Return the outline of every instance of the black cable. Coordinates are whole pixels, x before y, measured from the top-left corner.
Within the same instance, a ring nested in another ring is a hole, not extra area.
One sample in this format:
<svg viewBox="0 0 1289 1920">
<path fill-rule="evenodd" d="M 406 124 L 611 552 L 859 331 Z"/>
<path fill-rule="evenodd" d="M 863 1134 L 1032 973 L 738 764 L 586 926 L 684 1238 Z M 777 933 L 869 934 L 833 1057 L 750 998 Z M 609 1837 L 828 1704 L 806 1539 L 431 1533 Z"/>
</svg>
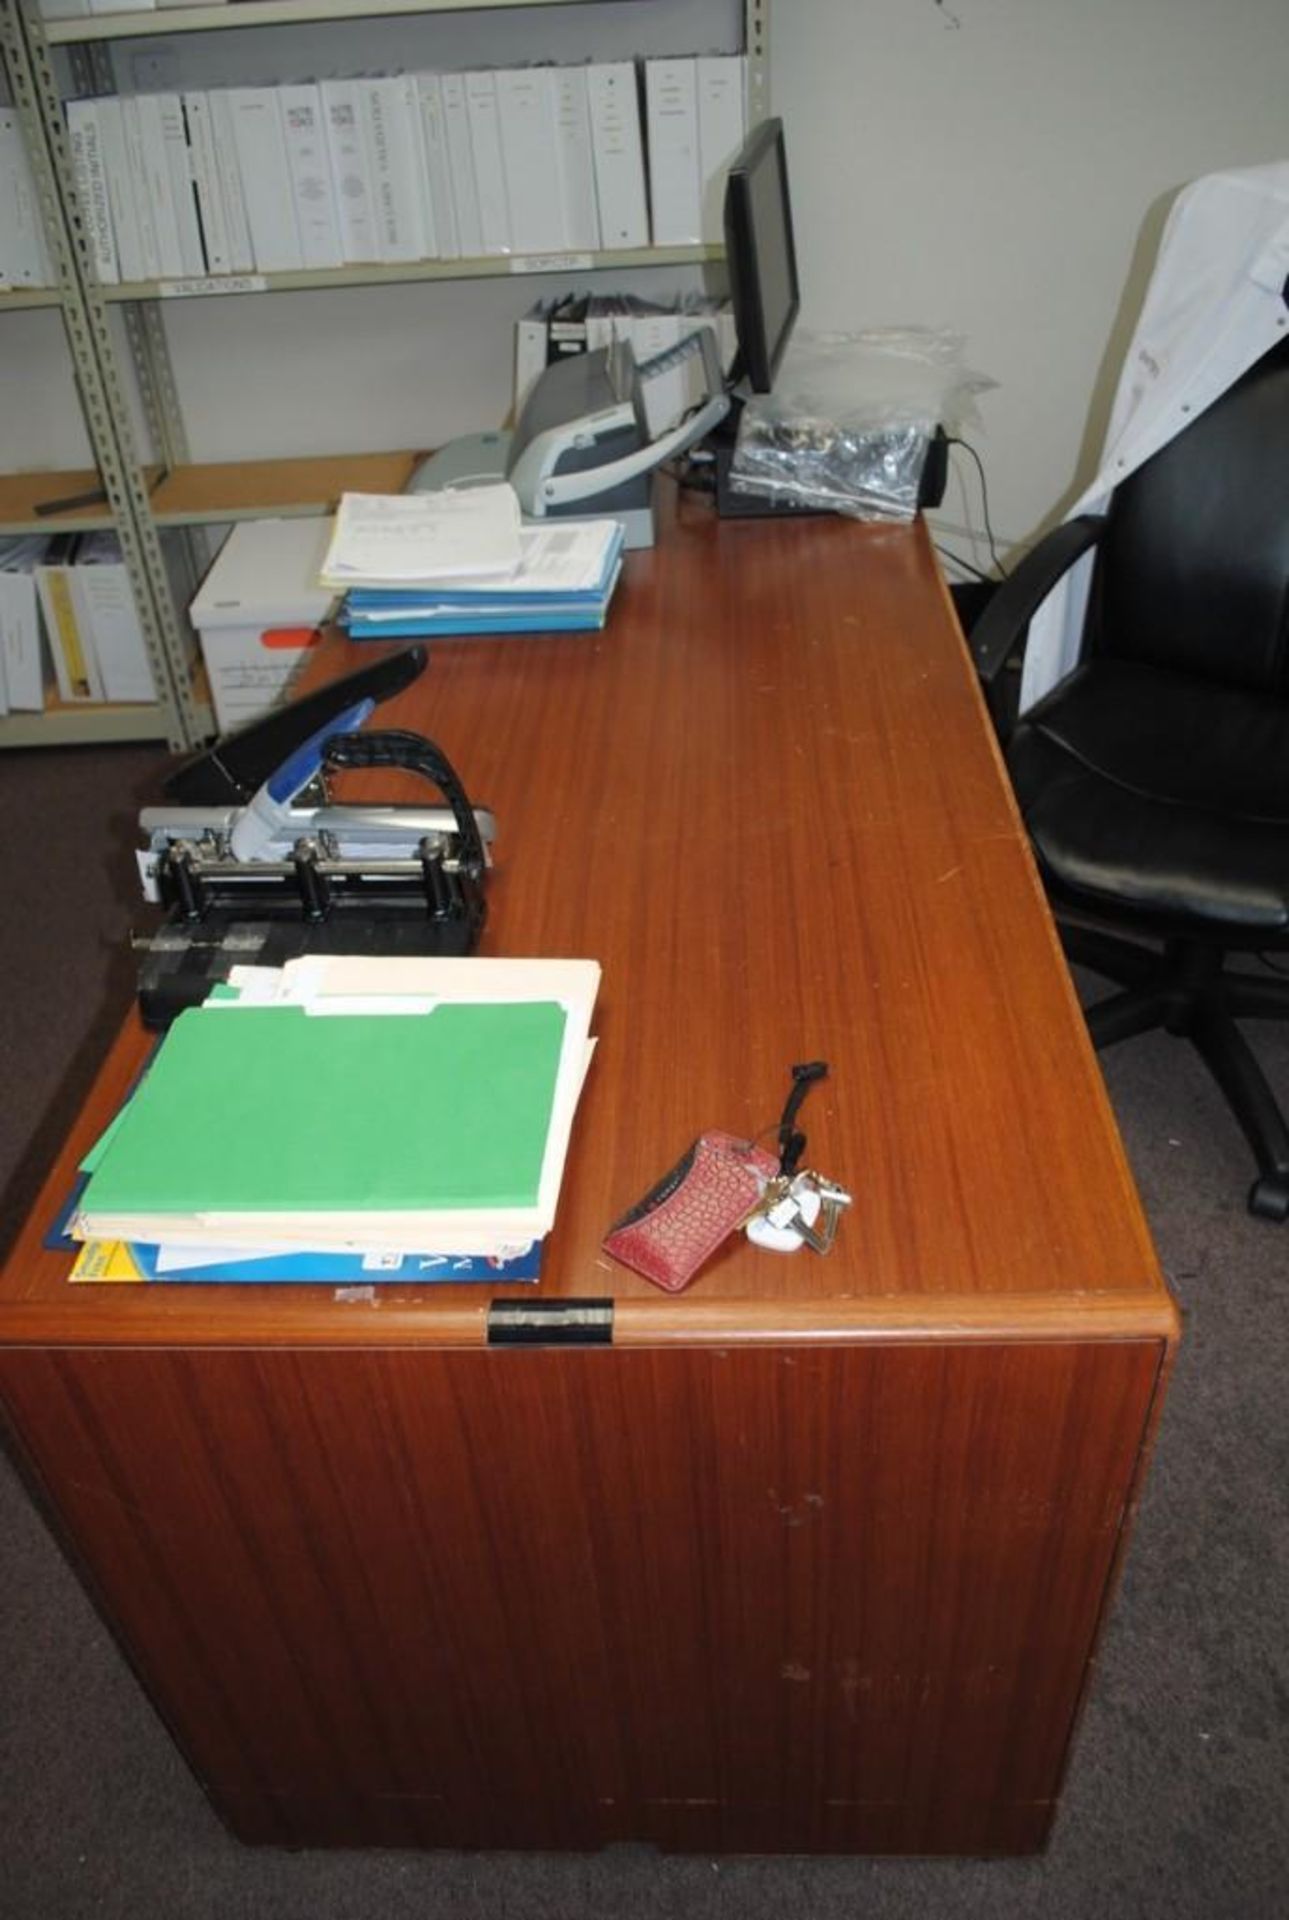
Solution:
<svg viewBox="0 0 1289 1920">
<path fill-rule="evenodd" d="M 961 447 L 967 452 L 975 463 L 980 481 L 985 529 L 993 565 L 1002 578 L 1007 578 L 1007 571 L 1000 559 L 992 527 L 985 469 L 982 460 L 974 447 L 960 436 L 948 436 L 948 445 Z"/>
<path fill-rule="evenodd" d="M 998 584 L 989 574 L 938 542 L 933 542 L 936 551 L 942 556 L 973 575 L 980 581 L 992 585 Z"/>
<path fill-rule="evenodd" d="M 657 470 L 672 480 L 680 490 L 712 495 L 716 492 L 715 474 L 704 467 L 696 467 L 687 454 L 682 454 L 673 460 L 662 463 Z"/>
<path fill-rule="evenodd" d="M 1289 977 L 1289 966 L 1277 962 L 1271 955 L 1264 951 L 1258 951 L 1256 957 L 1262 965 L 1272 972 L 1280 976 Z"/>
</svg>

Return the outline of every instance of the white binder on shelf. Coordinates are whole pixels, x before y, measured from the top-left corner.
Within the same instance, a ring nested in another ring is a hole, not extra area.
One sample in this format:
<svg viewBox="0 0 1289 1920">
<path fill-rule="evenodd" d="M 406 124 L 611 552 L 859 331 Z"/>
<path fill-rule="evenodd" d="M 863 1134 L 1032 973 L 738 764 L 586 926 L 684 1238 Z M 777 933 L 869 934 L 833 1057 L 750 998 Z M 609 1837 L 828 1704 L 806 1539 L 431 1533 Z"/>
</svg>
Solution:
<svg viewBox="0 0 1289 1920">
<path fill-rule="evenodd" d="M 700 56 L 697 62 L 697 95 L 701 189 L 702 238 L 709 243 L 720 244 L 723 239 L 723 215 L 725 186 L 730 164 L 743 144 L 746 128 L 745 100 L 746 64 L 742 55 Z"/>
<path fill-rule="evenodd" d="M 209 95 L 202 91 L 187 91 L 181 97 L 187 132 L 193 180 L 200 225 L 206 272 L 217 277 L 233 272 L 226 215 L 213 136 Z"/>
<path fill-rule="evenodd" d="M 165 104 L 167 97 L 160 94 L 139 94 L 135 101 L 146 182 L 156 239 L 159 277 L 178 278 L 191 270 L 185 265 L 166 129 Z"/>
<path fill-rule="evenodd" d="M 201 276 L 207 271 L 198 212 L 192 166 L 181 99 L 177 93 L 163 93 L 156 96 L 163 143 L 167 162 L 182 269 L 184 275 Z"/>
<path fill-rule="evenodd" d="M 533 385 L 544 371 L 547 363 L 549 319 L 555 301 L 547 299 L 538 302 L 516 322 L 513 413 L 517 421 Z"/>
<path fill-rule="evenodd" d="M 141 279 L 158 280 L 163 272 L 157 223 L 146 152 L 139 96 L 125 96 L 120 102 L 128 186 L 137 218 L 142 268 Z"/>
<path fill-rule="evenodd" d="M 558 159 L 553 69 L 547 66 L 499 70 L 495 75 L 497 117 L 502 157 L 511 249 L 518 253 L 555 252 L 568 246 Z"/>
<path fill-rule="evenodd" d="M 406 108 L 407 123 L 410 130 L 410 161 L 412 196 L 421 228 L 423 257 L 431 260 L 440 256 L 434 200 L 430 185 L 428 154 L 418 81 L 415 73 L 402 76 Z"/>
<path fill-rule="evenodd" d="M 48 544 L 43 536 L 26 536 L 0 542 L 0 712 L 42 710 L 44 702 L 40 628 L 35 573 Z"/>
<path fill-rule="evenodd" d="M 303 263 L 306 268 L 329 269 L 340 267 L 344 260 L 320 90 L 316 85 L 290 85 L 279 88 L 279 102 Z"/>
<path fill-rule="evenodd" d="M 441 76 L 436 73 L 422 73 L 415 77 L 421 120 L 421 137 L 427 192 L 432 215 L 437 255 L 443 259 L 460 258 L 461 248 L 454 197 Z"/>
<path fill-rule="evenodd" d="M 703 235 L 698 123 L 696 60 L 688 59 L 656 59 L 645 62 L 646 108 L 652 241 L 657 246 L 699 243 Z"/>
<path fill-rule="evenodd" d="M 54 284 L 55 276 L 45 236 L 44 226 L 34 178 L 15 111 L 0 107 L 0 285 L 19 287 L 40 287 Z"/>
<path fill-rule="evenodd" d="M 602 246 L 599 210 L 597 201 L 589 111 L 587 73 L 585 67 L 562 67 L 551 69 L 555 119 L 556 156 L 565 234 L 564 246 L 572 251 L 596 251 Z"/>
<path fill-rule="evenodd" d="M 379 263 L 380 253 L 372 191 L 371 170 L 360 81 L 343 79 L 322 82 L 321 92 L 343 260 L 348 264 Z"/>
<path fill-rule="evenodd" d="M 609 249 L 636 249 L 650 244 L 637 80 L 634 64 L 623 62 L 592 65 L 587 70 L 588 101 L 602 246 Z"/>
<path fill-rule="evenodd" d="M 479 258 L 483 251 L 478 196 L 470 135 L 465 76 L 459 73 L 445 73 L 440 77 L 451 182 L 460 255 L 465 258 Z"/>
<path fill-rule="evenodd" d="M 410 75 L 360 82 L 364 106 L 377 237 L 382 262 L 390 264 L 406 263 L 430 257 L 418 127 L 419 105 Z"/>
<path fill-rule="evenodd" d="M 100 285 L 116 285 L 120 280 L 107 177 L 101 140 L 98 102 L 92 99 L 70 100 L 66 106 L 68 136 L 78 201 L 89 239 L 96 279 Z"/>
<path fill-rule="evenodd" d="M 122 100 L 104 96 L 89 103 L 95 109 L 121 282 L 132 283 L 149 278 L 143 247 L 141 225 L 136 204 L 131 171 L 127 157 Z"/>
<path fill-rule="evenodd" d="M 212 140 L 228 238 L 229 269 L 233 274 L 251 273 L 256 265 L 242 181 L 230 94 L 227 89 L 210 91 L 209 106 Z"/>
<path fill-rule="evenodd" d="M 503 255 L 513 251 L 499 123 L 496 77 L 491 71 L 472 71 L 465 75 L 467 113 L 478 203 L 482 254 Z"/>
<path fill-rule="evenodd" d="M 255 267 L 265 273 L 301 270 L 304 262 L 295 210 L 295 198 L 287 157 L 278 90 L 271 87 L 233 88 L 228 95 Z"/>
<path fill-rule="evenodd" d="M 88 534 L 79 541 L 71 573 L 73 598 L 83 633 L 88 635 L 106 701 L 149 702 L 155 698 L 154 682 L 128 574 L 116 536 L 107 532 Z"/>
</svg>

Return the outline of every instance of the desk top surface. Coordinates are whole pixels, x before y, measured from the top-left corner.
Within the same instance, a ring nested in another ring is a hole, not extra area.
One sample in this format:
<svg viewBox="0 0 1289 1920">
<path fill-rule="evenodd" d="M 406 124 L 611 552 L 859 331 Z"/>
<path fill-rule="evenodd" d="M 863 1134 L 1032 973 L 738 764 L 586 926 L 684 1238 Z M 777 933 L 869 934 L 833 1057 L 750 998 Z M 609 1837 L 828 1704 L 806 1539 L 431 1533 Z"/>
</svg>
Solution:
<svg viewBox="0 0 1289 1920">
<path fill-rule="evenodd" d="M 603 965 L 594 1061 L 579 1112 L 538 1298 L 614 1298 L 618 1342 L 891 1337 L 1172 1337 L 1175 1318 L 965 651 L 924 530 L 836 522 L 714 524 L 704 503 L 681 502 L 652 553 L 630 556 L 605 633 L 435 643 L 423 678 L 379 715 L 437 738 L 499 828 L 483 953 L 594 957 Z M 119 1100 L 145 1044 L 130 1020 L 0 1281 L 0 1343 L 331 1344 L 480 1343 L 492 1288 L 377 1288 L 371 1301 L 341 1301 L 326 1287 L 68 1287 L 68 1260 L 39 1246 L 80 1152 Z M 601 1252 L 603 1232 L 709 1127 L 754 1134 L 777 1119 L 792 1062 L 819 1057 L 832 1069 L 803 1109 L 809 1161 L 855 1194 L 832 1255 L 776 1256 L 734 1241 L 680 1297 L 665 1296 Z M 389 776 L 367 776 L 345 791 L 389 798 Z M 341 671 L 369 656 L 339 642 L 327 663 Z"/>
</svg>

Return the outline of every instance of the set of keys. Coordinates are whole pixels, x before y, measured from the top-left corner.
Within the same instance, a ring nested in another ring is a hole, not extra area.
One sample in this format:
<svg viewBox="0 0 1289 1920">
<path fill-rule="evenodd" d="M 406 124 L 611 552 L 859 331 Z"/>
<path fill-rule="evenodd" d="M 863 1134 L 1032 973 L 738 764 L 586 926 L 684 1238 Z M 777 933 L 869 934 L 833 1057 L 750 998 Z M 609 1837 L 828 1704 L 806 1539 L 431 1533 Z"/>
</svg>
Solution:
<svg viewBox="0 0 1289 1920">
<path fill-rule="evenodd" d="M 842 1213 L 852 1204 L 852 1195 L 843 1187 L 810 1169 L 779 1174 L 767 1181 L 759 1204 L 744 1228 L 750 1241 L 763 1249 L 785 1253 L 798 1251 L 803 1245 L 825 1255 L 833 1245 Z"/>
<path fill-rule="evenodd" d="M 744 1226 L 749 1241 L 763 1249 L 786 1253 L 797 1252 L 803 1245 L 822 1255 L 828 1252 L 834 1243 L 841 1215 L 853 1200 L 849 1191 L 813 1170 L 800 1168 L 807 1137 L 796 1128 L 797 1114 L 811 1086 L 828 1075 L 827 1062 L 817 1061 L 793 1066 L 791 1090 L 778 1126 L 779 1161 L 777 1173 L 764 1180 L 760 1201 Z"/>
</svg>

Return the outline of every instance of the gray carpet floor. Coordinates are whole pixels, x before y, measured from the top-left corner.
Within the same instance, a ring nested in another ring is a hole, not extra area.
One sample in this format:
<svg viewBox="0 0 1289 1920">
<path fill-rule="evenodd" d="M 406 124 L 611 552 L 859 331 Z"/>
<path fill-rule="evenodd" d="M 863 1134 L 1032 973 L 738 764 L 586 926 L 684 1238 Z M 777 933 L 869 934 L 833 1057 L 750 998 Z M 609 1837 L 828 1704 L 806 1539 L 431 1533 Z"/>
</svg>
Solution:
<svg viewBox="0 0 1289 1920">
<path fill-rule="evenodd" d="M 450 1916 L 531 1916 L 769 1920 L 769 1916 L 1071 1916 L 1282 1917 L 1289 1913 L 1289 1349 L 1289 1232 L 1252 1221 L 1242 1207 L 1250 1170 L 1233 1124 L 1187 1048 L 1157 1036 L 1106 1056 L 1108 1081 L 1165 1267 L 1186 1313 L 1186 1336 L 1124 1580 L 1078 1738 L 1055 1835 L 1045 1856 L 1025 1861 L 701 1860 L 620 1848 L 595 1857 L 266 1853 L 243 1850 L 224 1834 L 6 1463 L 0 1463 L 0 1913 L 7 1920 L 108 1920 Z M 139 748 L 0 756 L 0 1178 L 6 1231 L 13 1228 L 128 999 L 133 898 L 131 817 L 157 775 L 159 756 Z M 1261 1026 L 1253 1037 L 1281 1093 L 1289 1101 L 1289 1030 Z"/>
</svg>

